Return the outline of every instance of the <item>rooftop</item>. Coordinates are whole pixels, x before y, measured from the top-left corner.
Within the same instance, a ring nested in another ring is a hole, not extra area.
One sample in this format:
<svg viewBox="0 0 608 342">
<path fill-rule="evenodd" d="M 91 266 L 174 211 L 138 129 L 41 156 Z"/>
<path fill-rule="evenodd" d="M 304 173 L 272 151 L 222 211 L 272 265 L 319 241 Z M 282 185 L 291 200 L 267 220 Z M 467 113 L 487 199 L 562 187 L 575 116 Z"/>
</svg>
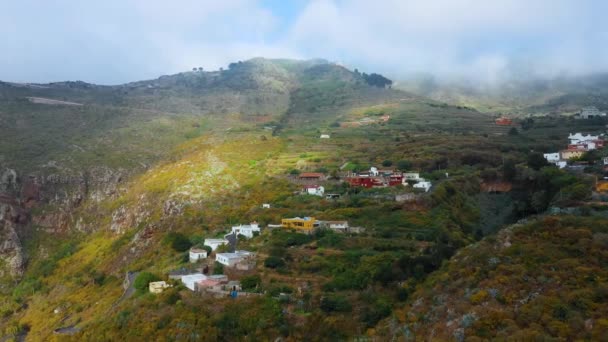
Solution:
<svg viewBox="0 0 608 342">
<path fill-rule="evenodd" d="M 298 176 L 301 178 L 319 178 L 324 177 L 324 174 L 322 173 L 308 172 L 304 172 L 306 173 L 302 173 Z"/>
</svg>

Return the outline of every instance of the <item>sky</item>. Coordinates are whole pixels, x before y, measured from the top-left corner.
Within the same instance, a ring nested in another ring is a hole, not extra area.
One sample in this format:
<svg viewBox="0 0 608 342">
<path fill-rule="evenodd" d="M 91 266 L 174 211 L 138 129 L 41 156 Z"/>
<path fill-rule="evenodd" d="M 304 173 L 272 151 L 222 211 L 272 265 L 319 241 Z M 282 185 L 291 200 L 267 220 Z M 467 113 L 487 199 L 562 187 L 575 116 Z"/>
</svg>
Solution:
<svg viewBox="0 0 608 342">
<path fill-rule="evenodd" d="M 202 67 L 206 70 L 215 70 L 232 62 L 256 57 L 305 59 L 322 58 L 367 72 L 380 72 L 394 79 L 418 73 L 428 73 L 442 77 L 466 77 L 492 83 L 513 75 L 524 77 L 547 77 L 608 71 L 608 21 L 604 17 L 608 11 L 608 1 L 600 0 L 263 0 L 89 0 L 0 0 L 0 80 L 18 82 L 45 82 L 77 80 L 101 84 L 116 84 L 156 77 Z"/>
</svg>

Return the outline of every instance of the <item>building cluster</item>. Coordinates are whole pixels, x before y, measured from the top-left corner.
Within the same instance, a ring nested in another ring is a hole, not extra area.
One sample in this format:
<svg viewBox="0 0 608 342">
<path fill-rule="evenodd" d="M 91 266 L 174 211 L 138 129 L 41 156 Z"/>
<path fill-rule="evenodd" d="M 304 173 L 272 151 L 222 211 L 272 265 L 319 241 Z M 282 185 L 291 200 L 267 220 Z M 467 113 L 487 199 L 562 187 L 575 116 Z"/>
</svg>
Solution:
<svg viewBox="0 0 608 342">
<path fill-rule="evenodd" d="M 353 227 L 349 226 L 348 222 L 340 220 L 329 221 L 317 220 L 313 217 L 297 217 L 293 218 L 285 218 L 281 220 L 281 225 L 278 227 L 285 229 L 292 229 L 298 232 L 309 234 L 318 229 L 328 229 L 340 233 L 362 233 L 365 229 L 361 227 Z"/>
<path fill-rule="evenodd" d="M 377 123 L 385 123 L 389 121 L 390 119 L 390 115 L 383 115 L 377 118 L 364 117 L 357 121 L 344 122 L 340 123 L 341 128 L 342 127 L 356 127 L 365 126 Z"/>
<path fill-rule="evenodd" d="M 188 290 L 200 292 L 205 291 L 220 293 L 234 293 L 241 290 L 240 281 L 230 281 L 226 275 L 206 275 L 202 273 L 192 273 L 181 276 L 180 280 Z"/>
<path fill-rule="evenodd" d="M 607 114 L 604 112 L 600 112 L 597 107 L 593 106 L 589 106 L 588 107 L 584 107 L 581 111 L 573 116 L 577 119 L 588 119 L 598 117 L 606 117 Z"/>
<path fill-rule="evenodd" d="M 427 193 L 432 186 L 431 182 L 421 178 L 419 173 L 415 172 L 401 172 L 389 169 L 381 170 L 375 167 L 371 167 L 369 171 L 357 173 L 351 173 L 347 175 L 346 180 L 351 186 L 355 186 L 368 188 L 389 187 L 398 185 L 409 186 L 412 184 L 413 188 L 422 190 Z"/>
<path fill-rule="evenodd" d="M 600 148 L 604 147 L 604 140 L 599 136 L 589 135 L 591 134 L 584 135 L 580 133 L 571 134 L 568 135 L 569 143 L 567 148 L 558 152 L 544 154 L 545 159 L 549 162 L 561 168 L 567 166 L 567 161 L 573 159 L 582 157 L 584 153 Z"/>
</svg>

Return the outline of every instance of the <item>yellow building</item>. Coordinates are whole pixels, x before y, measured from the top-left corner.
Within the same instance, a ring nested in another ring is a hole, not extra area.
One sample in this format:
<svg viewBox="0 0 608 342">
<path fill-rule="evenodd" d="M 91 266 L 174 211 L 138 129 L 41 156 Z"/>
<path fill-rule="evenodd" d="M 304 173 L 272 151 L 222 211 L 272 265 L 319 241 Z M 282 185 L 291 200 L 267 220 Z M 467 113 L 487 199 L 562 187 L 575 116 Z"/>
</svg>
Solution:
<svg viewBox="0 0 608 342">
<path fill-rule="evenodd" d="M 319 225 L 318 224 L 314 217 L 305 217 L 303 218 L 298 217 L 292 218 L 282 219 L 281 224 L 283 228 L 290 229 L 294 229 L 300 231 L 306 232 L 310 232 Z"/>
<path fill-rule="evenodd" d="M 608 182 L 604 181 L 598 181 L 596 185 L 596 190 L 597 192 L 601 192 L 603 193 L 608 192 Z"/>
<path fill-rule="evenodd" d="M 169 283 L 168 285 L 165 281 L 158 281 L 156 282 L 150 282 L 149 285 L 149 292 L 157 294 L 158 293 L 162 293 L 166 287 L 167 288 L 172 287 Z"/>
<path fill-rule="evenodd" d="M 568 160 L 576 158 L 580 158 L 585 152 L 584 150 L 577 150 L 570 149 L 566 150 L 562 150 L 560 153 L 563 160 Z"/>
</svg>

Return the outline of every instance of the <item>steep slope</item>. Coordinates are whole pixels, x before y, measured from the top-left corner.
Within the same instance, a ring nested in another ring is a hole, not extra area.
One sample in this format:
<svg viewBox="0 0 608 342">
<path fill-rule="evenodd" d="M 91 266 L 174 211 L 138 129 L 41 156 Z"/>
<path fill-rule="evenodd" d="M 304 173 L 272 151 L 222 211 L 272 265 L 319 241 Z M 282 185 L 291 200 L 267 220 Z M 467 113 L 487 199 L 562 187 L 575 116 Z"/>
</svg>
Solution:
<svg viewBox="0 0 608 342">
<path fill-rule="evenodd" d="M 558 217 L 544 217 L 531 223 L 516 225 L 502 231 L 498 235 L 463 249 L 438 271 L 426 280 L 410 298 L 409 305 L 396 312 L 395 319 L 390 324 L 393 336 L 401 340 L 412 340 L 416 337 L 425 340 L 543 340 L 560 339 L 568 340 L 581 339 L 598 341 L 608 339 L 608 289 L 606 285 L 608 256 L 608 221 L 604 218 Z"/>
</svg>

